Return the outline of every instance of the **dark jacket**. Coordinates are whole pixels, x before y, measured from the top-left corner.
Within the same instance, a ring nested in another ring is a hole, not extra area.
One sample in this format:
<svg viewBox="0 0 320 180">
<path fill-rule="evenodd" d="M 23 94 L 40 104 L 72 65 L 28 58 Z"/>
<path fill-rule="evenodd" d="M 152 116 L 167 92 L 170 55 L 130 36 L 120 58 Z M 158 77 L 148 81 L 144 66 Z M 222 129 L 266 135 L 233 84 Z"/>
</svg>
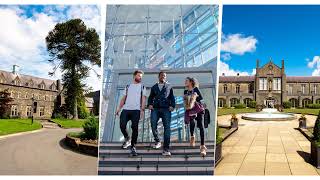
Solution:
<svg viewBox="0 0 320 180">
<path fill-rule="evenodd" d="M 148 106 L 152 104 L 154 108 L 169 108 L 170 106 L 174 108 L 175 108 L 175 98 L 173 94 L 173 90 L 170 85 L 169 83 L 165 83 L 165 84 L 162 89 L 159 89 L 158 84 L 157 82 L 155 85 L 153 85 L 150 91 L 150 94 L 148 98 Z M 161 103 L 158 102 L 161 101 Z"/>
</svg>

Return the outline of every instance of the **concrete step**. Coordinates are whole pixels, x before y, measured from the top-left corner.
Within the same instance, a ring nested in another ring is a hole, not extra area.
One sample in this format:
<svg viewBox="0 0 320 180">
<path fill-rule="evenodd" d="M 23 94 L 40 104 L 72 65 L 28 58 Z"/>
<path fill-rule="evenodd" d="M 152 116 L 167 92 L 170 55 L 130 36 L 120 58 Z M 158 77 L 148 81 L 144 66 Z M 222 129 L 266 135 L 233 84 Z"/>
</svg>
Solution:
<svg viewBox="0 0 320 180">
<path fill-rule="evenodd" d="M 125 167 L 121 168 L 115 167 L 99 167 L 98 172 L 99 175 L 213 175 L 213 167 L 157 167 L 143 167 L 139 168 L 133 167 Z"/>
<path fill-rule="evenodd" d="M 170 148 L 175 149 L 182 149 L 180 148 L 187 149 L 199 149 L 200 145 L 200 144 L 198 141 L 195 146 L 195 147 L 190 146 L 190 143 L 185 142 L 181 143 L 173 142 L 175 143 L 170 143 Z M 120 143 L 100 143 L 100 144 L 99 148 L 102 149 L 121 149 L 122 143 L 118 142 Z M 153 149 L 152 147 L 153 143 L 137 143 L 136 147 L 139 149 Z M 213 149 L 215 144 L 213 143 L 215 142 L 209 141 L 211 142 L 206 142 L 205 144 L 208 149 L 212 148 Z"/>
<path fill-rule="evenodd" d="M 213 156 L 201 157 L 200 156 L 196 157 L 187 157 L 189 158 L 181 157 L 165 157 L 161 156 L 163 157 L 144 157 L 130 158 L 118 157 L 120 158 L 114 157 L 110 157 L 106 158 L 102 157 L 99 158 L 99 166 L 102 167 L 123 167 L 124 163 L 127 167 L 135 167 L 139 166 L 141 167 L 160 166 L 172 167 L 181 166 L 186 166 L 186 167 L 195 165 L 204 167 L 214 163 L 214 158 Z"/>
<path fill-rule="evenodd" d="M 129 149 L 111 149 L 113 150 L 107 149 L 99 149 L 99 154 L 100 156 L 109 155 L 115 155 L 119 156 L 119 155 L 127 157 L 129 152 Z M 179 155 L 199 155 L 200 157 L 200 149 L 196 148 L 198 149 L 171 149 L 170 151 L 172 155 L 172 156 Z M 141 149 L 137 148 L 137 151 L 138 155 L 143 156 L 151 155 L 156 156 L 162 156 L 162 154 L 163 150 L 159 149 L 155 150 L 156 149 Z M 207 156 L 213 155 L 214 151 L 214 149 L 213 148 L 209 148 L 208 150 L 207 148 Z"/>
</svg>

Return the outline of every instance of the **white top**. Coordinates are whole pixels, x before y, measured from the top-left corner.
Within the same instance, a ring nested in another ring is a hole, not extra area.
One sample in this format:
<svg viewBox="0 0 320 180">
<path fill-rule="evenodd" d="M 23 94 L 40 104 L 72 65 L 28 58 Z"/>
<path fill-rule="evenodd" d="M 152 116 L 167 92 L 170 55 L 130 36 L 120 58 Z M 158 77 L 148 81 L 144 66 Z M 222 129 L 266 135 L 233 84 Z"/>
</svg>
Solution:
<svg viewBox="0 0 320 180">
<path fill-rule="evenodd" d="M 144 87 L 142 91 L 142 85 L 141 83 L 137 84 L 135 84 L 133 83 L 128 86 L 128 91 L 126 88 L 123 95 L 127 95 L 125 94 L 128 93 L 127 96 L 125 103 L 123 107 L 124 110 L 140 110 L 141 104 L 140 106 L 141 96 L 141 89 L 143 96 L 146 96 L 146 88 Z"/>
</svg>

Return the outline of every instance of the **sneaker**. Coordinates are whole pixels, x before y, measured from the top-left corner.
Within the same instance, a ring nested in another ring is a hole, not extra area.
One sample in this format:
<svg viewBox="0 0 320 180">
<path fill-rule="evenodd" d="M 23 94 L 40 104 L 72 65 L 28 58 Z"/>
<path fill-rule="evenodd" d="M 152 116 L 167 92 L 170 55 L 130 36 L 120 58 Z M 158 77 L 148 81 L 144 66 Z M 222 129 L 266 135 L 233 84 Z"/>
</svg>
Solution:
<svg viewBox="0 0 320 180">
<path fill-rule="evenodd" d="M 206 156 L 206 151 L 207 149 L 205 145 L 201 145 L 200 148 L 200 152 L 201 156 L 204 156 L 202 157 Z"/>
<path fill-rule="evenodd" d="M 162 154 L 164 156 L 171 156 L 171 154 L 169 150 L 164 150 Z"/>
<path fill-rule="evenodd" d="M 131 146 L 130 153 L 131 156 L 137 156 L 138 155 L 136 151 L 136 148 L 133 146 Z"/>
<path fill-rule="evenodd" d="M 161 147 L 161 143 L 160 142 L 156 142 L 155 145 L 154 143 L 152 147 L 155 149 L 159 149 Z"/>
<path fill-rule="evenodd" d="M 123 142 L 122 147 L 123 149 L 127 149 L 131 144 L 131 139 L 129 138 L 125 138 L 127 139 Z"/>
<path fill-rule="evenodd" d="M 195 147 L 195 136 L 191 136 L 190 141 L 190 146 Z"/>
</svg>

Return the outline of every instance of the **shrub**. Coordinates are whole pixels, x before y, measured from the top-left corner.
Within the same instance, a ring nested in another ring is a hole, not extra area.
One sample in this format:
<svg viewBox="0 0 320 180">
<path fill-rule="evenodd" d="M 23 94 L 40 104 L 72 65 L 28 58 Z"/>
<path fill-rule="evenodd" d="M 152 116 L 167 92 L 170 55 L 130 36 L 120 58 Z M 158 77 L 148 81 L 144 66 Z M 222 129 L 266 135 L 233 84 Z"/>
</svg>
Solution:
<svg viewBox="0 0 320 180">
<path fill-rule="evenodd" d="M 222 142 L 222 138 L 220 134 L 220 128 L 221 127 L 217 126 L 216 131 L 216 144 L 218 144 Z"/>
<path fill-rule="evenodd" d="M 307 108 L 314 109 L 320 109 L 320 104 L 309 104 L 308 103 Z"/>
<path fill-rule="evenodd" d="M 85 121 L 83 125 L 84 133 L 85 133 L 84 136 L 86 139 L 90 139 L 94 140 L 98 139 L 99 129 L 99 123 L 98 119 L 92 116 L 91 116 L 86 120 Z"/>
<path fill-rule="evenodd" d="M 248 107 L 252 108 L 256 108 L 257 103 L 255 102 L 257 101 L 251 101 L 248 105 Z"/>
<path fill-rule="evenodd" d="M 288 109 L 292 107 L 292 103 L 289 101 L 284 101 L 282 104 L 285 109 Z"/>
<path fill-rule="evenodd" d="M 320 112 L 319 110 L 318 116 L 315 123 L 313 131 L 313 135 L 314 141 L 318 142 L 319 145 L 320 141 Z"/>
<path fill-rule="evenodd" d="M 244 104 L 240 104 L 242 103 L 234 105 L 234 108 L 237 109 L 241 109 L 246 108 L 246 105 Z"/>
<path fill-rule="evenodd" d="M 80 119 L 84 119 L 88 118 L 90 114 L 84 103 L 80 103 L 78 106 L 78 116 Z"/>
</svg>

